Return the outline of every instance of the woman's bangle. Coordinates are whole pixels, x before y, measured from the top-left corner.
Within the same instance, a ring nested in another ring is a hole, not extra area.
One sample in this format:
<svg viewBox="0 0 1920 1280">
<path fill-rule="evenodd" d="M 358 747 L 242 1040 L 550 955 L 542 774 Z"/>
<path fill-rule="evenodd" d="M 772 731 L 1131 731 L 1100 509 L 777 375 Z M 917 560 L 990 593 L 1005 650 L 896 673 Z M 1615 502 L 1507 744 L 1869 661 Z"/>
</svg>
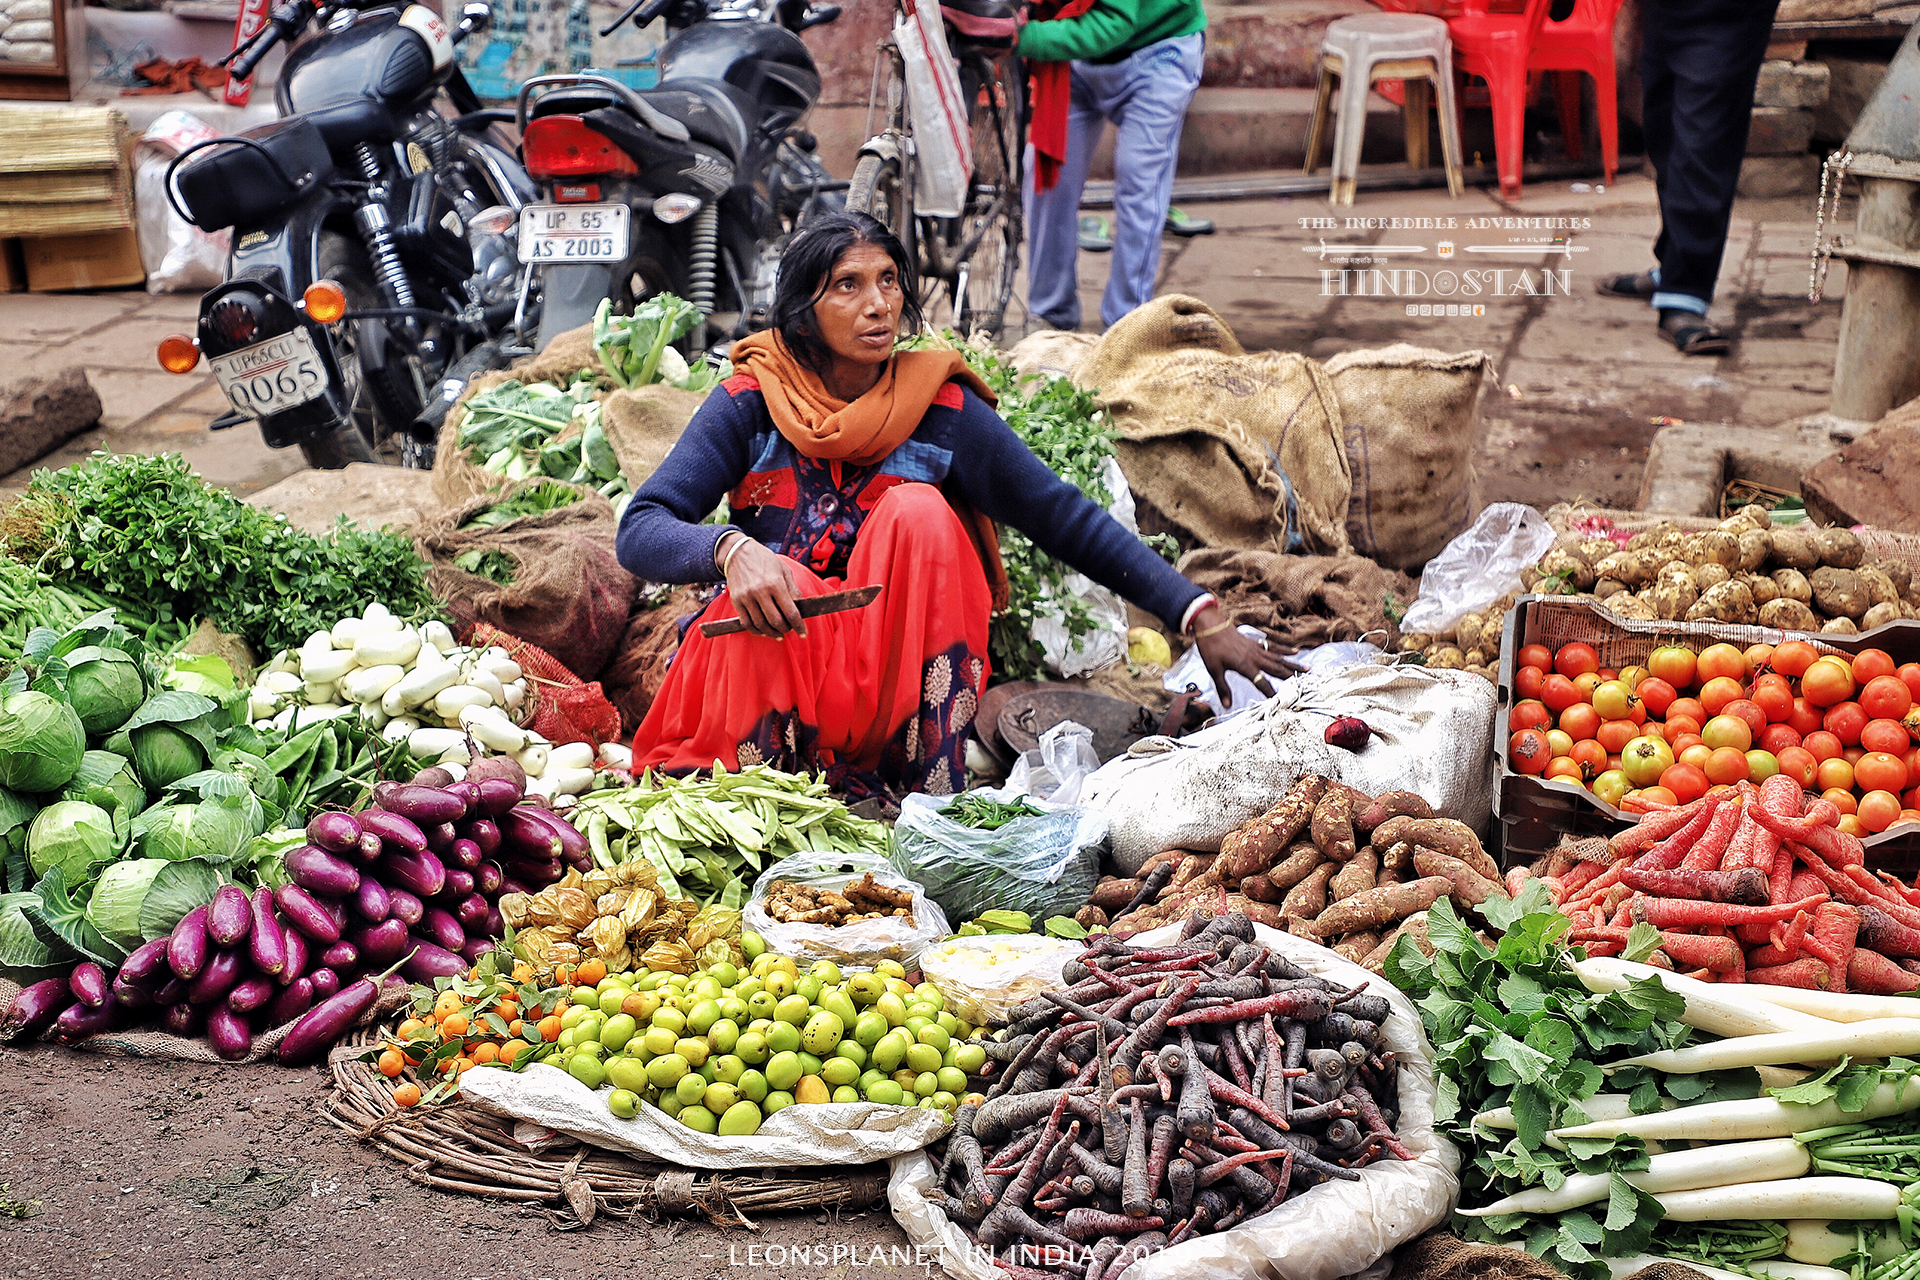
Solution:
<svg viewBox="0 0 1920 1280">
<path fill-rule="evenodd" d="M 1236 624 L 1230 620 L 1228 620 L 1203 629 L 1197 632 L 1194 637 L 1196 641 L 1201 640 L 1234 628 Z"/>
<path fill-rule="evenodd" d="M 722 580 L 726 579 L 731 560 L 750 539 L 745 533 L 740 533 L 721 557 L 718 562 L 718 566 Z"/>
</svg>

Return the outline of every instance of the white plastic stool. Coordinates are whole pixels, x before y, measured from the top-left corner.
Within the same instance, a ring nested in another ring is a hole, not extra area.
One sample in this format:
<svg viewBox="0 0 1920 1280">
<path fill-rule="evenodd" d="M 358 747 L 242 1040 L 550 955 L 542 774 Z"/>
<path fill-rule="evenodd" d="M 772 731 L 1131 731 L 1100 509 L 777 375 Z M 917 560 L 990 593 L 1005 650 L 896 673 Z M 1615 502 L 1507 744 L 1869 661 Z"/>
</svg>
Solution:
<svg viewBox="0 0 1920 1280">
<path fill-rule="evenodd" d="M 1442 153 L 1450 194 L 1457 199 L 1463 192 L 1458 117 L 1455 106 L 1450 42 L 1446 22 L 1434 16 L 1382 13 L 1341 18 L 1328 25 L 1319 58 L 1316 98 L 1306 148 L 1305 173 L 1315 173 L 1326 130 L 1335 76 L 1341 80 L 1341 100 L 1333 145 L 1331 203 L 1353 204 L 1367 111 L 1365 102 L 1374 82 L 1401 79 L 1405 85 L 1404 115 L 1408 164 L 1416 169 L 1427 166 L 1427 115 L 1430 82 L 1438 91 Z"/>
</svg>

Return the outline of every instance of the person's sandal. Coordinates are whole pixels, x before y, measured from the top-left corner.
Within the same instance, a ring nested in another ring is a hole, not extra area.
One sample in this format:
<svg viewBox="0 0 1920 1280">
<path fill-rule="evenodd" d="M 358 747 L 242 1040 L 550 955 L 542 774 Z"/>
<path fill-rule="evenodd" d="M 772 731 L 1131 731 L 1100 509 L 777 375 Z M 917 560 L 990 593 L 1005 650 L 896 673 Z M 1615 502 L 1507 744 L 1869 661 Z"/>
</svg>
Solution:
<svg viewBox="0 0 1920 1280">
<path fill-rule="evenodd" d="M 1659 326 L 1660 333 L 1683 355 L 1717 355 L 1727 353 L 1732 345 L 1729 335 L 1693 313 L 1675 309 L 1663 311 Z"/>
<path fill-rule="evenodd" d="M 1178 208 L 1169 208 L 1164 231 L 1173 235 L 1184 238 L 1214 234 L 1216 224 L 1211 220 L 1193 218 Z"/>
<path fill-rule="evenodd" d="M 1078 219 L 1078 248 L 1083 251 L 1092 252 L 1107 252 L 1113 250 L 1113 241 L 1110 228 L 1106 219 L 1097 215 L 1084 215 Z"/>
<path fill-rule="evenodd" d="M 1596 292 L 1605 297 L 1630 299 L 1643 301 L 1651 299 L 1659 288 L 1649 273 L 1623 273 L 1610 276 L 1603 276 L 1596 279 L 1595 284 Z"/>
</svg>

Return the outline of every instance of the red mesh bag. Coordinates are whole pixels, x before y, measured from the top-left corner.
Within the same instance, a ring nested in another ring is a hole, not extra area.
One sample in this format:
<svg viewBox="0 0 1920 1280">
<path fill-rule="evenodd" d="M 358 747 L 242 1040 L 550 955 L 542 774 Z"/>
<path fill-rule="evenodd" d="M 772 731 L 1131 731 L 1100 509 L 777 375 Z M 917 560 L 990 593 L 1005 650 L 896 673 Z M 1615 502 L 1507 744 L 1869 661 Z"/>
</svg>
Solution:
<svg viewBox="0 0 1920 1280">
<path fill-rule="evenodd" d="M 526 713 L 520 723 L 553 743 L 584 742 L 596 746 L 620 740 L 621 718 L 598 682 L 585 682 L 546 651 L 487 624 L 478 622 L 463 632 L 462 642 L 478 648 L 499 645 L 521 667 L 529 685 Z"/>
</svg>

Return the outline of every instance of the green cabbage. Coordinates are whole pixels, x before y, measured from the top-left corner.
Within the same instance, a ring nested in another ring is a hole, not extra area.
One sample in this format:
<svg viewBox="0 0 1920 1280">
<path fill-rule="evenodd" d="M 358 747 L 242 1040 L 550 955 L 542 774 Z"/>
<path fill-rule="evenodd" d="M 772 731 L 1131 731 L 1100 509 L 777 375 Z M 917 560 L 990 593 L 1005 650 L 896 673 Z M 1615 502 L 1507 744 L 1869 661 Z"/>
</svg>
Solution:
<svg viewBox="0 0 1920 1280">
<path fill-rule="evenodd" d="M 125 723 L 144 702 L 146 691 L 138 660 L 122 650 L 107 648 L 86 648 L 71 654 L 66 687 L 67 698 L 88 735 L 106 734 Z"/>
<path fill-rule="evenodd" d="M 160 790 L 204 768 L 206 757 L 199 741 L 171 723 L 155 723 L 132 730 L 129 736 L 134 764 L 139 776 L 149 788 Z"/>
<path fill-rule="evenodd" d="M 27 838 L 28 857 L 36 876 L 43 877 L 55 866 L 62 869 L 69 884 L 79 885 L 91 879 L 95 868 L 114 859 L 120 850 L 111 815 L 94 805 L 81 801 L 58 801 L 43 808 L 33 820 Z"/>
<path fill-rule="evenodd" d="M 41 900 L 37 894 L 25 892 L 0 895 L 0 975 L 24 985 L 63 975 L 73 966 L 75 954 L 63 945 L 51 945 L 35 928 L 24 910 L 27 905 L 39 905 Z"/>
<path fill-rule="evenodd" d="M 246 808 L 212 801 L 195 804 L 158 805 L 136 818 L 133 827 L 135 846 L 142 857 L 176 860 L 203 857 L 223 864 L 239 854 L 254 834 Z"/>
<path fill-rule="evenodd" d="M 110 751 L 90 750 L 84 754 L 80 768 L 63 792 L 61 799 L 85 801 L 110 810 L 116 806 L 130 818 L 147 808 L 147 792 L 125 758 Z"/>
<path fill-rule="evenodd" d="M 0 705 L 0 785 L 18 792 L 39 793 L 57 790 L 65 785 L 77 772 L 85 746 L 85 731 L 73 707 L 47 694 L 28 689 L 8 695 Z"/>
<path fill-rule="evenodd" d="M 129 949 L 138 947 L 143 941 L 164 935 L 189 911 L 210 901 L 221 880 L 213 864 L 202 859 L 176 861 L 146 858 L 117 862 L 102 873 L 85 913 L 96 930 L 108 940 Z"/>
</svg>

